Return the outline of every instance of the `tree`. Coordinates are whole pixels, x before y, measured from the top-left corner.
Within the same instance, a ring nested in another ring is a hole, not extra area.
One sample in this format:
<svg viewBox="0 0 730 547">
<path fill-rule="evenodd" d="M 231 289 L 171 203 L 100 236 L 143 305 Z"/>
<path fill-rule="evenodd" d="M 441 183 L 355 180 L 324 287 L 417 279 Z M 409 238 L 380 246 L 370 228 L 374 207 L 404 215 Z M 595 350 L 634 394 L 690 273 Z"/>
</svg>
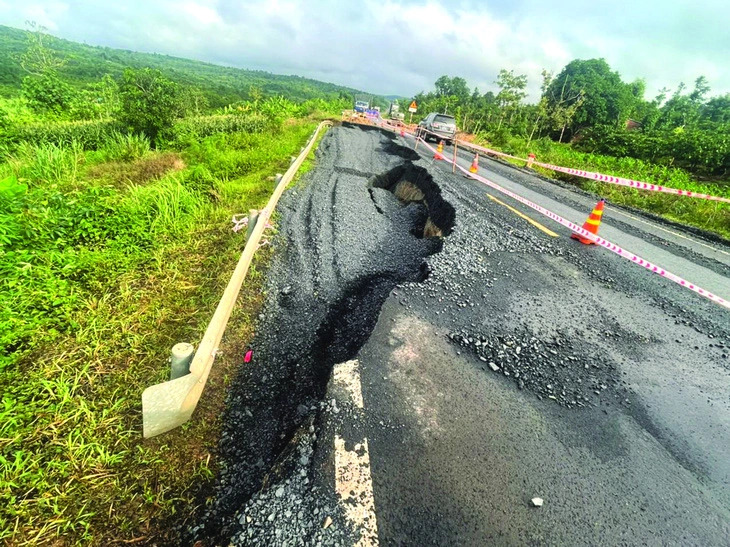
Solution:
<svg viewBox="0 0 730 547">
<path fill-rule="evenodd" d="M 34 75 L 27 76 L 23 79 L 22 86 L 22 94 L 28 101 L 31 108 L 38 112 L 48 112 L 56 114 L 61 114 L 68 111 L 76 95 L 73 89 L 67 84 L 52 73 L 38 76 Z"/>
<path fill-rule="evenodd" d="M 656 127 L 666 129 L 691 128 L 696 127 L 700 120 L 706 95 L 710 89 L 708 82 L 704 76 L 699 76 L 695 81 L 695 85 L 693 90 L 689 95 L 683 94 L 686 87 L 682 81 L 673 95 L 664 105 L 661 109 L 661 113 Z"/>
<path fill-rule="evenodd" d="M 510 124 L 521 102 L 527 95 L 525 90 L 527 83 L 527 75 L 515 75 L 513 70 L 508 71 L 504 69 L 501 69 L 495 82 L 499 86 L 500 90 L 496 97 L 497 103 L 502 110 L 497 129 L 499 130 L 506 114 L 510 114 Z"/>
<path fill-rule="evenodd" d="M 46 28 L 33 22 L 28 22 L 31 31 L 27 34 L 29 43 L 28 47 L 20 59 L 20 66 L 28 73 L 35 76 L 44 76 L 50 74 L 56 74 L 66 63 L 64 59 L 59 59 L 52 50 L 45 45 L 45 42 L 49 36 L 46 32 Z"/>
<path fill-rule="evenodd" d="M 199 116 L 208 108 L 208 101 L 203 92 L 199 88 L 187 87 L 182 90 L 181 97 L 185 114 Z"/>
<path fill-rule="evenodd" d="M 115 116 L 120 106 L 119 85 L 110 74 L 105 74 L 99 82 L 91 85 L 89 90 L 93 97 L 94 102 L 98 105 L 100 117 L 105 118 L 110 118 Z"/>
<path fill-rule="evenodd" d="M 638 101 L 635 94 L 641 90 L 638 84 L 631 85 L 622 81 L 618 72 L 611 71 L 610 67 L 604 59 L 592 59 L 588 60 L 572 60 L 551 83 L 548 92 L 548 99 L 553 108 L 562 97 L 565 102 L 564 107 L 569 108 L 582 97 L 582 104 L 577 107 L 568 128 L 574 133 L 581 128 L 602 125 L 622 126 L 630 115 Z"/>
<path fill-rule="evenodd" d="M 175 119 L 181 115 L 181 109 L 180 90 L 177 84 L 163 77 L 161 71 L 147 68 L 137 70 L 128 68 L 124 71 L 119 89 L 120 99 L 120 107 L 119 120 L 134 131 L 145 133 L 154 143 L 162 131 L 171 127 Z"/>
<path fill-rule="evenodd" d="M 531 131 L 528 138 L 528 147 L 536 131 L 538 131 L 541 125 L 549 115 L 548 101 L 546 95 L 548 89 L 553 78 L 553 73 L 544 69 L 541 72 L 543 81 L 541 86 L 542 95 L 540 100 L 536 106 L 535 111 L 535 116 Z"/>
<path fill-rule="evenodd" d="M 698 104 L 703 103 L 707 94 L 710 90 L 710 87 L 705 76 L 700 75 L 695 81 L 695 86 L 692 92 L 689 97 L 693 103 Z"/>
<path fill-rule="evenodd" d="M 730 124 L 730 93 L 723 96 L 712 97 L 702 108 L 702 118 L 707 121 L 719 124 Z"/>
<path fill-rule="evenodd" d="M 470 95 L 468 86 L 466 80 L 460 77 L 456 77 L 450 78 L 444 75 L 437 79 L 435 83 L 436 95 L 440 97 L 455 97 L 460 101 L 464 101 L 468 99 Z"/>
<path fill-rule="evenodd" d="M 29 74 L 23 79 L 21 87 L 22 94 L 29 102 L 31 108 L 37 112 L 61 114 L 69 110 L 71 105 L 75 98 L 75 93 L 72 88 L 58 77 L 57 71 L 64 66 L 65 61 L 56 57 L 53 51 L 46 46 L 44 40 L 48 37 L 45 33 L 45 28 L 34 23 L 28 23 L 32 30 L 28 35 L 29 44 L 27 49 L 20 59 L 20 65 Z"/>
</svg>

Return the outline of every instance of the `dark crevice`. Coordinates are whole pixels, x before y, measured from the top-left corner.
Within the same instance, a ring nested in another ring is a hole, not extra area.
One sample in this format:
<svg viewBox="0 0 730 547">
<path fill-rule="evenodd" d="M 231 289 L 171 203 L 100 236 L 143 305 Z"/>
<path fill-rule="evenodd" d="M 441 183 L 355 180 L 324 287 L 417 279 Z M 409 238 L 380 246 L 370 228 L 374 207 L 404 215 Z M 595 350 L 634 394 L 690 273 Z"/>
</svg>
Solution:
<svg viewBox="0 0 730 547">
<path fill-rule="evenodd" d="M 355 169 L 346 167 L 338 166 L 334 166 L 334 171 L 349 174 L 359 177 L 366 178 L 370 177 L 374 174 L 371 172 L 365 172 Z"/>
<path fill-rule="evenodd" d="M 442 198 L 439 187 L 425 170 L 408 162 L 370 180 L 369 197 L 376 203 L 373 187 L 394 191 L 400 182 L 402 190 L 415 198 L 406 207 L 414 208 L 390 218 L 375 204 L 383 222 L 388 223 L 393 249 L 386 255 L 373 239 L 372 253 L 376 255 L 372 271 L 347 280 L 339 270 L 312 294 L 303 288 L 307 277 L 316 288 L 321 259 L 317 258 L 305 268 L 292 269 L 297 260 L 290 257 L 271 269 L 271 279 L 286 279 L 290 282 L 270 298 L 253 344 L 254 361 L 242 367 L 231 388 L 220 447 L 223 463 L 216 487 L 216 495 L 202 524 L 187 532 L 185 544 L 201 540 L 203 545 L 226 544 L 238 525 L 234 517 L 236 511 L 258 491 L 268 486 L 270 477 L 287 473 L 286 455 L 291 452 L 298 432 L 316 419 L 333 366 L 355 357 L 372 333 L 384 302 L 397 285 L 408 282 L 421 282 L 427 277 L 429 269 L 425 258 L 442 249 L 441 238 L 417 239 L 404 235 L 410 232 L 423 236 L 430 223 L 440 236 L 451 233 L 455 220 L 454 208 Z M 318 225 L 312 215 L 323 215 L 326 224 L 326 212 L 312 208 L 312 194 L 302 206 L 307 210 L 306 227 L 292 228 L 294 240 L 305 238 L 299 245 L 316 245 L 310 224 Z M 332 180 L 332 189 L 319 189 L 331 211 L 337 198 Z M 314 256 L 338 255 L 339 249 L 326 252 L 317 250 Z M 332 224 L 328 229 L 336 234 L 344 227 Z M 333 260 L 334 269 L 338 269 L 338 260 Z M 289 243 L 293 253 L 298 247 Z M 334 215 L 329 222 L 337 223 Z"/>
<path fill-rule="evenodd" d="M 426 213 L 422 228 L 417 226 L 418 237 L 447 236 L 452 232 L 455 222 L 455 211 L 452 205 L 443 199 L 440 189 L 426 169 L 413 164 L 409 161 L 392 169 L 386 173 L 371 178 L 369 183 L 374 188 L 382 188 L 392 192 L 403 204 L 422 203 L 425 207 Z M 391 147 L 406 150 L 410 150 L 398 145 Z"/>
<path fill-rule="evenodd" d="M 379 214 L 385 214 L 385 213 L 382 208 L 378 205 L 376 200 L 374 196 L 373 189 L 369 187 L 368 191 L 371 199 L 372 200 L 375 207 Z"/>
</svg>

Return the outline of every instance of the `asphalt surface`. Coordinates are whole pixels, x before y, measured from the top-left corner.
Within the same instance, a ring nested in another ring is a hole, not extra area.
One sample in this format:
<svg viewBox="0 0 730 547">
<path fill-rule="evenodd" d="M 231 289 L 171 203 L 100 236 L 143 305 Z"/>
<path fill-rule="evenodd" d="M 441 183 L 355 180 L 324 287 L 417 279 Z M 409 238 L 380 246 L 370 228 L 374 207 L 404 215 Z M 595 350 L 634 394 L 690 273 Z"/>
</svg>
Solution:
<svg viewBox="0 0 730 547">
<path fill-rule="evenodd" d="M 503 544 L 640 545 L 730 545 L 730 312 L 611 253 L 570 239 L 568 231 L 509 198 L 457 174 L 422 149 L 413 153 L 413 140 L 372 129 L 344 126 L 331 129 L 321 143 L 316 166 L 282 201 L 280 231 L 251 364 L 243 366 L 230 398 L 221 450 L 226 462 L 209 515 L 189 532 L 190 543 L 248 545 L 467 545 Z M 608 205 L 600 235 L 724 297 L 730 297 L 728 247 L 709 238 Z M 581 225 L 597 198 L 544 180 L 531 173 L 482 159 L 481 174 Z M 558 234 L 553 238 L 504 206 L 509 205 Z M 423 203 L 404 203 L 395 196 L 421 199 Z M 542 498 L 544 506 L 533 507 L 532 498 Z M 443 237 L 422 237 L 436 229 Z"/>
</svg>

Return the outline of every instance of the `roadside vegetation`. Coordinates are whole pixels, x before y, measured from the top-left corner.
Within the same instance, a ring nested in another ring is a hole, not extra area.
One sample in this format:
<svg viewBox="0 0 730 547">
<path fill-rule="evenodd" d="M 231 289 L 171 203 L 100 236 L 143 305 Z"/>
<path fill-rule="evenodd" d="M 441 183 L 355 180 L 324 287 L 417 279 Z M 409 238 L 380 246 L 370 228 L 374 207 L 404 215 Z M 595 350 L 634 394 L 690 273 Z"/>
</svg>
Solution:
<svg viewBox="0 0 730 547">
<path fill-rule="evenodd" d="M 709 84 L 702 75 L 697 78 L 691 91 L 682 82 L 672 91 L 665 88 L 653 99 L 646 101 L 644 80 L 627 83 L 602 59 L 573 60 L 556 76 L 543 70 L 542 95 L 537 104 L 525 104 L 527 77 L 502 69 L 495 82 L 500 92 L 470 91 L 464 78 L 443 76 L 436 81 L 434 91 L 416 95 L 420 117 L 433 111 L 448 112 L 455 116 L 460 130 L 472 134 L 474 140 L 511 154 L 525 157 L 531 152 L 542 162 L 622 176 L 637 180 L 730 198 L 730 95 L 711 97 Z M 730 239 L 730 205 L 630 189 L 551 172 L 544 173 L 600 194 L 614 202 L 644 209 L 676 221 L 710 231 Z M 400 105 L 407 109 L 410 98 Z"/>
<path fill-rule="evenodd" d="M 0 387 L 2 394 L 0 436 L 0 541 L 9 544 L 90 544 L 175 542 L 171 519 L 185 523 L 206 502 L 206 488 L 215 471 L 218 425 L 227 383 L 240 363 L 263 297 L 261 289 L 270 246 L 257 253 L 232 320 L 223 356 L 217 363 L 194 422 L 160 438 L 141 439 L 141 394 L 145 387 L 168 379 L 167 355 L 175 342 L 200 340 L 244 245 L 244 234 L 232 232 L 231 215 L 262 207 L 273 190 L 275 173 L 284 171 L 321 119 L 345 107 L 340 99 L 295 101 L 254 91 L 255 99 L 235 102 L 222 108 L 193 108 L 190 89 L 170 80 L 155 68 L 128 68 L 117 78 L 101 75 L 98 94 L 89 95 L 89 110 L 103 109 L 103 116 L 68 120 L 66 92 L 82 100 L 60 76 L 63 59 L 45 46 L 43 33 L 33 34 L 19 62 L 30 69 L 17 94 L 0 100 Z"/>
<path fill-rule="evenodd" d="M 526 158 L 529 153 L 534 153 L 541 162 L 604 173 L 691 191 L 730 198 L 730 184 L 708 181 L 700 182 L 686 170 L 628 157 L 616 157 L 585 152 L 565 144 L 561 144 L 546 138 L 534 140 L 530 143 L 518 137 L 506 139 L 498 149 L 512 155 Z M 730 206 L 725 203 L 639 190 L 591 180 L 535 166 L 536 171 L 552 178 L 565 181 L 606 198 L 610 202 L 637 208 L 666 218 L 670 220 L 712 232 L 730 240 Z M 476 142 L 496 146 L 485 138 L 476 138 Z M 524 167 L 525 163 L 507 159 L 512 163 Z"/>
<path fill-rule="evenodd" d="M 195 420 L 172 433 L 144 441 L 141 436 L 141 394 L 144 388 L 168 378 L 167 356 L 174 342 L 199 340 L 243 247 L 244 235 L 231 232 L 231 216 L 263 205 L 273 189 L 275 172 L 283 172 L 320 120 L 351 106 L 354 90 L 311 80 L 222 67 L 182 59 L 84 46 L 35 32 L 0 27 L 0 256 L 0 541 L 12 545 L 54 544 L 175 543 L 175 531 L 169 522 L 186 522 L 206 503 L 206 488 L 215 472 L 218 423 L 228 382 L 241 362 L 262 300 L 263 273 L 272 249 L 265 247 L 256 255 Z M 728 197 L 730 98 L 707 98 L 707 83 L 699 77 L 691 94 L 681 86 L 672 96 L 644 102 L 642 82 L 626 84 L 601 61 L 573 61 L 556 79 L 546 73 L 540 104 L 524 105 L 526 78 L 503 70 L 498 77 L 499 94 L 470 92 L 462 78 L 438 78 L 435 92 L 416 96 L 421 115 L 434 110 L 454 112 L 461 127 L 478 140 L 519 156 L 533 151 L 543 161 L 609 173 Z M 728 206 L 572 180 L 613 200 L 636 206 L 730 237 Z M 629 133 L 624 125 L 629 117 L 642 120 L 640 129 Z"/>
</svg>

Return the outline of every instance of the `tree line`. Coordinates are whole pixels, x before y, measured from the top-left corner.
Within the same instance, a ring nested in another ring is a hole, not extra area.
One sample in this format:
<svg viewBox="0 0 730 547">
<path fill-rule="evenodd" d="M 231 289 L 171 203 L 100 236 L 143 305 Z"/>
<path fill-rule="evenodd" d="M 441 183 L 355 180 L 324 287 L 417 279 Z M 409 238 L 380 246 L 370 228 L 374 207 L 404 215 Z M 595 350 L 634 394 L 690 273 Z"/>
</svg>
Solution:
<svg viewBox="0 0 730 547">
<path fill-rule="evenodd" d="M 271 81 L 264 77 L 245 87 L 236 87 L 233 95 L 226 86 L 215 86 L 213 81 L 207 80 L 208 70 L 250 72 L 180 59 L 173 62 L 190 63 L 196 69 L 202 68 L 201 86 L 193 85 L 190 78 L 172 78 L 155 66 L 127 66 L 113 72 L 103 72 L 98 66 L 88 75 L 89 59 L 84 46 L 57 39 L 47 34 L 43 28 L 33 25 L 33 33 L 0 28 L 0 42 L 8 30 L 20 33 L 24 40 L 24 48 L 18 50 L 12 58 L 0 58 L 5 77 L 12 72 L 7 66 L 12 65 L 23 73 L 16 81 L 20 97 L 0 100 L 0 145 L 11 148 L 21 141 L 66 143 L 71 139 L 92 147 L 98 146 L 111 133 L 143 134 L 154 144 L 162 137 L 170 138 L 173 125 L 185 128 L 187 134 L 190 124 L 178 124 L 184 117 L 197 119 L 196 131 L 203 132 L 229 127 L 238 128 L 261 124 L 257 117 L 275 122 L 282 116 L 299 116 L 315 110 L 334 111 L 344 108 L 351 96 L 347 89 L 323 83 L 320 88 L 304 78 L 271 76 Z M 245 121 L 225 121 L 220 118 L 210 119 L 211 115 L 246 117 Z M 281 83 L 291 88 L 286 97 L 273 93 Z M 79 71 L 78 64 L 86 67 L 83 80 L 69 76 Z"/>
<path fill-rule="evenodd" d="M 528 76 L 504 69 L 497 75 L 495 83 L 499 91 L 482 93 L 478 89 L 470 90 L 464 77 L 442 76 L 436 80 L 433 91 L 419 93 L 414 97 L 423 115 L 432 111 L 448 112 L 456 116 L 460 130 L 481 135 L 497 144 L 504 144 L 512 137 L 528 141 L 544 138 L 567 143 L 588 151 L 622 157 L 629 156 L 644 160 L 678 166 L 703 176 L 726 177 L 730 172 L 730 94 L 710 97 L 710 84 L 704 76 L 699 76 L 690 89 L 682 82 L 673 91 L 664 87 L 655 98 L 645 99 L 646 85 L 642 78 L 628 83 L 602 59 L 576 60 L 567 64 L 557 76 L 543 69 L 540 100 L 533 104 L 525 103 Z M 403 100 L 404 109 L 410 100 Z"/>
</svg>

